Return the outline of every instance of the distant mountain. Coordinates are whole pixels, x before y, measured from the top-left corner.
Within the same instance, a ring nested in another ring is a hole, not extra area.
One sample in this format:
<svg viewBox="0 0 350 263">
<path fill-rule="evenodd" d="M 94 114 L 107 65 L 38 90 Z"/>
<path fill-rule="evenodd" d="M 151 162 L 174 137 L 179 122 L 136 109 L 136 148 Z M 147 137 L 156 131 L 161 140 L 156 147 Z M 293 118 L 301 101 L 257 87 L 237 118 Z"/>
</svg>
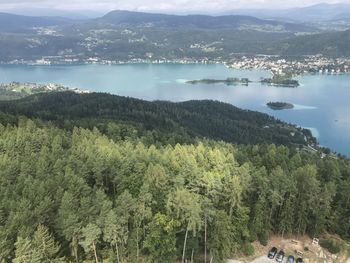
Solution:
<svg viewBox="0 0 350 263">
<path fill-rule="evenodd" d="M 272 20 L 265 20 L 257 18 L 251 16 L 241 15 L 210 16 L 206 15 L 178 15 L 158 14 L 124 11 L 112 11 L 104 16 L 95 20 L 100 23 L 123 26 L 129 26 L 160 27 L 184 27 L 204 29 L 234 29 L 266 31 L 303 32 L 309 32 L 314 31 L 314 28 L 296 23 L 289 23 Z"/>
<path fill-rule="evenodd" d="M 28 16 L 43 17 L 57 17 L 83 20 L 97 18 L 102 16 L 107 13 L 102 11 L 86 10 L 64 10 L 45 8 L 27 8 L 23 9 L 15 8 L 17 9 L 10 10 L 6 10 L 6 13 L 10 13 L 12 14 Z"/>
<path fill-rule="evenodd" d="M 21 33 L 31 31 L 35 27 L 59 26 L 66 25 L 73 22 L 67 18 L 57 17 L 40 17 L 17 15 L 6 13 L 0 13 L 0 32 L 4 32 Z"/>
<path fill-rule="evenodd" d="M 82 60 L 92 57 L 97 57 L 108 60 L 128 60 L 136 58 L 148 59 L 150 55 L 154 59 L 180 59 L 185 57 L 199 59 L 212 59 L 229 57 L 233 54 L 263 54 L 296 56 L 300 55 L 323 54 L 327 56 L 350 56 L 349 46 L 350 40 L 350 31 L 331 31 L 330 27 L 326 28 L 329 32 L 322 31 L 299 23 L 290 23 L 239 15 L 214 16 L 200 15 L 172 15 L 119 11 L 113 11 L 100 18 L 83 20 L 74 20 L 58 17 L 34 17 L 0 13 L 0 61 L 11 61 L 17 59 L 35 60 L 47 56 L 74 56 Z M 34 27 L 56 26 L 55 30 L 37 31 Z M 337 30 L 349 29 L 344 23 L 343 26 Z M 325 22 L 317 25 L 329 24 Z"/>
<path fill-rule="evenodd" d="M 337 4 L 329 4 L 324 3 L 301 8 L 284 9 L 280 10 L 276 9 L 251 9 L 233 10 L 225 13 L 225 14 L 244 15 L 248 15 L 257 17 L 263 19 L 273 19 L 293 21 L 304 22 L 313 22 L 330 21 L 342 19 L 350 19 L 350 4 L 345 4 L 341 3 Z"/>
</svg>

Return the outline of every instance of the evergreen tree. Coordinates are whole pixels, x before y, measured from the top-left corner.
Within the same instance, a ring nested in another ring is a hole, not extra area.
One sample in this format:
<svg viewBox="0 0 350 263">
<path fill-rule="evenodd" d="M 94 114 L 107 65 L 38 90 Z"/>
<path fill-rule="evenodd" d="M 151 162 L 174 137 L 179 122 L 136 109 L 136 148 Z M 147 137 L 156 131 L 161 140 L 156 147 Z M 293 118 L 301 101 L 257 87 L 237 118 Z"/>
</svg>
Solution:
<svg viewBox="0 0 350 263">
<path fill-rule="evenodd" d="M 82 229 L 82 239 L 79 243 L 87 254 L 92 253 L 93 253 L 94 258 L 96 263 L 99 263 L 99 258 L 97 252 L 97 248 L 100 237 L 102 233 L 101 229 L 96 225 L 91 223 L 90 222 L 87 226 Z"/>
</svg>

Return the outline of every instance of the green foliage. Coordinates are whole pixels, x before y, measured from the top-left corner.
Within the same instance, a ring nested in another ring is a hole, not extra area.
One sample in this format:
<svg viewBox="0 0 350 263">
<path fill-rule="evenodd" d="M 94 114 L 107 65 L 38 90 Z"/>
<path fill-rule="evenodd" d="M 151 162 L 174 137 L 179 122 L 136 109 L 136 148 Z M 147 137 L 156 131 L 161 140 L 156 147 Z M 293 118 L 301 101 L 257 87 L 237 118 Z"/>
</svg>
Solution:
<svg viewBox="0 0 350 263">
<path fill-rule="evenodd" d="M 40 261 L 40 259 L 35 250 L 33 250 L 31 242 L 29 239 L 18 238 L 16 243 L 15 244 L 16 248 L 16 252 L 15 257 L 13 261 L 15 263 L 31 263 L 31 262 L 35 263 L 39 263 Z"/>
<path fill-rule="evenodd" d="M 331 253 L 334 254 L 338 254 L 341 250 L 341 245 L 336 240 L 330 239 L 321 239 L 319 243 L 321 247 L 325 248 L 326 249 Z"/>
<path fill-rule="evenodd" d="M 266 246 L 268 245 L 268 236 L 266 232 L 263 232 L 258 235 L 258 239 L 261 245 Z"/>
<path fill-rule="evenodd" d="M 97 244 L 101 235 L 101 229 L 97 226 L 95 224 L 91 224 L 91 223 L 82 229 L 82 239 L 79 243 L 87 254 L 94 252 L 95 252 Z"/>
<path fill-rule="evenodd" d="M 242 247 L 242 252 L 245 253 L 243 254 L 247 256 L 251 256 L 253 255 L 255 251 L 253 245 L 249 243 L 245 243 Z"/>
<path fill-rule="evenodd" d="M 239 109 L 229 104 L 212 101 L 191 101 L 179 103 L 164 102 L 160 101 L 152 102 L 106 94 L 78 94 L 71 92 L 60 92 L 58 93 L 47 93 L 31 96 L 21 100 L 6 102 L 0 102 L 0 110 L 9 114 L 22 115 L 32 118 L 38 118 L 53 122 L 61 127 L 71 129 L 77 126 L 92 129 L 96 126 L 105 134 L 116 140 L 131 137 L 143 137 L 145 142 L 156 145 L 160 144 L 193 143 L 195 138 L 206 138 L 235 143 L 249 144 L 272 143 L 286 145 L 306 145 L 303 132 L 291 125 L 287 124 L 261 113 Z M 291 136 L 291 132 L 295 132 L 295 136 Z M 123 125 L 116 125 L 116 122 Z"/>
<path fill-rule="evenodd" d="M 224 262 L 240 250 L 250 254 L 252 250 L 245 244 L 258 238 L 262 244 L 266 241 L 266 233 L 287 234 L 322 234 L 326 232 L 339 235 L 346 239 L 350 239 L 350 206 L 349 202 L 350 180 L 350 162 L 345 159 L 320 159 L 317 154 L 298 152 L 285 146 L 267 145 L 233 145 L 228 143 L 206 140 L 194 140 L 192 144 L 152 145 L 145 144 L 142 137 L 135 136 L 131 130 L 124 130 L 122 139 L 112 139 L 95 128 L 91 130 L 82 128 L 63 129 L 49 123 L 21 118 L 17 125 L 0 125 L 0 259 L 4 262 L 30 263 L 34 262 L 81 262 L 85 260 L 124 262 L 174 262 L 182 257 L 186 259 L 202 257 L 206 246 L 208 260 L 212 257 L 214 262 Z M 113 123 L 113 131 L 123 130 L 125 124 Z"/>
<path fill-rule="evenodd" d="M 167 206 L 171 214 L 172 214 L 183 223 L 186 230 L 192 231 L 194 235 L 200 230 L 202 222 L 202 214 L 200 200 L 200 196 L 192 193 L 185 189 L 177 189 L 174 193 L 170 193 L 168 198 L 168 202 Z"/>
<path fill-rule="evenodd" d="M 64 262 L 64 258 L 59 258 L 58 255 L 60 248 L 58 244 L 56 243 L 46 227 L 39 225 L 32 239 L 19 237 L 15 244 L 16 251 L 15 252 L 15 257 L 12 262 L 19 263 L 59 263 Z"/>
<path fill-rule="evenodd" d="M 209 236 L 209 245 L 208 247 L 212 257 L 214 258 L 216 262 L 225 262 L 233 253 L 234 248 L 239 245 L 235 243 L 234 239 L 235 233 L 234 228 L 230 219 L 226 212 L 221 210 L 218 210 L 210 223 L 209 229 L 211 229 Z"/>
<path fill-rule="evenodd" d="M 41 262 L 63 262 L 63 258 L 58 258 L 57 255 L 58 255 L 60 250 L 60 246 L 57 244 L 52 236 L 49 232 L 48 228 L 42 225 L 39 225 L 36 231 L 33 236 L 32 242 L 33 246 L 33 248 L 41 258 Z"/>
<path fill-rule="evenodd" d="M 144 243 L 144 247 L 148 250 L 151 262 L 158 262 L 171 263 L 175 261 L 176 257 L 176 230 L 180 224 L 177 220 L 172 219 L 165 215 L 158 213 L 154 217 L 151 224 L 149 224 L 148 231 L 149 234 L 147 236 Z"/>
</svg>

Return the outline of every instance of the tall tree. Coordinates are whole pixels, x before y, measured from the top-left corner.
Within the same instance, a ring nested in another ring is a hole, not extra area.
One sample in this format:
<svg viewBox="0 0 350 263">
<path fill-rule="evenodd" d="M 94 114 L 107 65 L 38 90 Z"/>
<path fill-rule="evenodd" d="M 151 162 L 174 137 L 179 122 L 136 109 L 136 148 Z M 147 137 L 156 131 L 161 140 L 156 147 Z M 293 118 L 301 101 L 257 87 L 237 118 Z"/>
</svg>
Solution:
<svg viewBox="0 0 350 263">
<path fill-rule="evenodd" d="M 153 218 L 152 222 L 149 223 L 146 238 L 144 244 L 145 248 L 149 251 L 150 257 L 151 262 L 156 262 L 173 263 L 176 259 L 176 233 L 177 229 L 180 225 L 180 222 L 168 216 L 163 214 L 157 213 Z"/>
<path fill-rule="evenodd" d="M 60 250 L 60 246 L 57 244 L 52 236 L 49 232 L 48 228 L 42 225 L 39 225 L 35 233 L 34 234 L 32 241 L 32 246 L 33 248 L 39 256 L 41 260 L 41 262 L 54 263 L 62 262 L 65 260 L 62 258 L 58 258 L 58 254 Z"/>
<path fill-rule="evenodd" d="M 96 225 L 91 223 L 90 222 L 87 226 L 82 229 L 82 239 L 79 243 L 83 248 L 86 253 L 93 253 L 95 260 L 96 263 L 99 263 L 99 258 L 97 252 L 97 246 L 102 233 L 101 229 Z"/>
<path fill-rule="evenodd" d="M 192 193 L 185 189 L 178 189 L 169 195 L 168 200 L 167 206 L 169 211 L 175 215 L 177 219 L 178 219 L 184 224 L 185 228 L 185 234 L 183 248 L 182 259 L 182 263 L 186 262 L 185 261 L 186 249 L 186 244 L 188 236 L 188 232 L 192 231 L 194 237 L 200 229 L 202 225 L 202 213 L 201 200 L 199 195 Z"/>
<path fill-rule="evenodd" d="M 128 218 L 124 216 L 120 216 L 118 217 L 116 213 L 112 210 L 107 214 L 107 215 L 105 219 L 105 223 L 103 231 L 103 240 L 108 243 L 113 247 L 115 247 L 115 249 L 117 256 L 117 263 L 121 262 L 122 257 L 122 253 L 121 252 L 123 251 L 128 239 Z"/>
<path fill-rule="evenodd" d="M 40 263 L 42 262 L 40 256 L 37 252 L 33 247 L 31 240 L 27 238 L 23 238 L 19 237 L 16 242 L 15 246 L 16 248 L 15 257 L 13 260 L 14 263 Z"/>
</svg>

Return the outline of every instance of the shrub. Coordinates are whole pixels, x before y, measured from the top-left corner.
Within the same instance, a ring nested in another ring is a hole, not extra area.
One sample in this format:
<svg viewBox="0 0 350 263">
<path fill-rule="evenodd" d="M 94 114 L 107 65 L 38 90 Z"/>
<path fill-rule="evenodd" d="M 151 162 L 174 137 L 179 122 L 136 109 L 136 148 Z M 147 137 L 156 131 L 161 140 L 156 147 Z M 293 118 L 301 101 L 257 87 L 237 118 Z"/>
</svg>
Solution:
<svg viewBox="0 0 350 263">
<path fill-rule="evenodd" d="M 319 245 L 320 243 L 320 246 L 328 250 L 330 253 L 335 254 L 339 253 L 341 249 L 340 244 L 336 241 L 335 240 L 323 239 L 324 240 L 320 240 Z"/>
<path fill-rule="evenodd" d="M 245 243 L 242 248 L 242 252 L 247 256 L 250 256 L 254 254 L 255 250 L 252 244 L 248 243 Z"/>
<path fill-rule="evenodd" d="M 258 235 L 258 239 L 261 245 L 266 246 L 268 245 L 268 237 L 266 233 L 267 232 L 264 232 Z"/>
<path fill-rule="evenodd" d="M 309 251 L 309 248 L 308 247 L 304 247 L 304 251 Z"/>
<path fill-rule="evenodd" d="M 250 233 L 248 240 L 251 244 L 253 242 L 257 240 L 258 240 L 258 235 L 254 233 Z"/>
</svg>

